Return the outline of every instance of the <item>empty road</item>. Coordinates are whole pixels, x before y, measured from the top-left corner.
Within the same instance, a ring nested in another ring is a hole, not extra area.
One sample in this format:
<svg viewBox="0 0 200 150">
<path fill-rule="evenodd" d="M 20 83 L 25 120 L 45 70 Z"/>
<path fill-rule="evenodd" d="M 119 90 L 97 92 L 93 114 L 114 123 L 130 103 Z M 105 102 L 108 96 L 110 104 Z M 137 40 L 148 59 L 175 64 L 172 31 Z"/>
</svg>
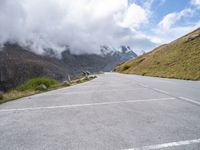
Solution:
<svg viewBox="0 0 200 150">
<path fill-rule="evenodd" d="M 0 105 L 0 150 L 94 150 L 152 150 L 156 149 L 165 150 L 200 150 L 200 81 L 186 81 L 171 79 L 167 79 L 148 77 L 133 75 L 126 75 L 114 73 L 106 73 L 98 76 L 98 78 L 86 83 L 33 96 L 10 102 Z"/>
</svg>

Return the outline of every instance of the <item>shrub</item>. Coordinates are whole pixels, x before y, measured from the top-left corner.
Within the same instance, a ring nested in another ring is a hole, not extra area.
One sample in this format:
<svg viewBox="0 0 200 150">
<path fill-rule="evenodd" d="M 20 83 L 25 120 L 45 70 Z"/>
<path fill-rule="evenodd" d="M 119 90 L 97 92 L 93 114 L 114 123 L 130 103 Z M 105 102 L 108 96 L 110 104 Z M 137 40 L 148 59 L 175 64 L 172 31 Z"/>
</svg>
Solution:
<svg viewBox="0 0 200 150">
<path fill-rule="evenodd" d="M 35 78 L 28 81 L 17 88 L 18 89 L 22 91 L 29 90 L 36 90 L 39 86 L 43 84 L 44 85 L 48 88 L 56 84 L 58 84 L 58 81 L 55 80 L 49 77 L 37 77 L 39 78 Z"/>
<path fill-rule="evenodd" d="M 144 76 L 146 75 L 146 72 L 142 72 L 141 75 Z"/>
<path fill-rule="evenodd" d="M 129 69 L 131 67 L 128 65 L 124 65 L 126 66 L 123 66 L 122 70 L 125 71 Z"/>
<path fill-rule="evenodd" d="M 3 95 L 4 94 L 0 93 L 0 100 L 3 100 Z"/>
</svg>

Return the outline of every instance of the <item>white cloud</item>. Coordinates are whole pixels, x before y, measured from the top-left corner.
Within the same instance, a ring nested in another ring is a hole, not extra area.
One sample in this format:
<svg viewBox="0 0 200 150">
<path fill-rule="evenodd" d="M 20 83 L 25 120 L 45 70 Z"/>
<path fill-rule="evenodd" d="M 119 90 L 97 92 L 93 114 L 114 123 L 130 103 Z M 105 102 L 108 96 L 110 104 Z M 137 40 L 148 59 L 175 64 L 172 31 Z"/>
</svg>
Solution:
<svg viewBox="0 0 200 150">
<path fill-rule="evenodd" d="M 190 9 L 186 9 L 182 10 L 183 11 L 177 13 L 177 12 L 167 14 L 163 19 L 164 20 L 160 21 L 159 26 L 161 28 L 164 30 L 166 30 L 170 29 L 173 25 L 177 23 L 177 21 L 178 21 L 184 17 L 185 17 L 189 16 L 193 14 L 193 11 Z"/>
<path fill-rule="evenodd" d="M 200 22 L 195 22 L 191 23 L 191 22 L 185 25 L 184 24 L 180 24 L 181 19 L 188 19 L 194 15 L 195 12 L 196 11 L 189 8 L 186 8 L 179 12 L 170 13 L 163 17 L 163 19 L 158 23 L 157 28 L 153 29 L 153 35 L 150 36 L 153 42 L 161 44 L 167 43 L 176 39 L 194 30 L 200 26 Z"/>
<path fill-rule="evenodd" d="M 141 26 L 143 24 L 147 23 L 148 21 L 149 15 L 149 11 L 146 10 L 140 6 L 133 3 L 134 4 L 131 4 L 123 14 L 121 14 L 122 19 L 121 20 L 123 21 L 119 22 L 119 24 L 120 26 L 130 28 L 137 28 Z"/>
<path fill-rule="evenodd" d="M 34 51 L 40 54 L 43 53 L 45 48 L 53 48 L 59 53 L 63 50 L 65 45 L 70 45 L 73 53 L 98 53 L 100 45 L 107 45 L 113 47 L 118 47 L 121 45 L 129 45 L 135 50 L 150 50 L 157 45 L 173 40 L 197 27 L 198 23 L 193 22 L 186 25 L 181 25 L 179 22 L 192 16 L 197 11 L 196 7 L 193 9 L 189 7 L 179 12 L 170 13 L 163 17 L 163 19 L 156 25 L 153 19 L 157 16 L 152 8 L 157 8 L 164 4 L 166 0 L 130 0 L 132 1 L 124 0 L 75 0 L 77 1 L 68 0 L 0 0 L 0 44 L 9 41 L 17 42 L 25 46 L 29 45 Z M 198 0 L 191 0 L 194 6 L 200 4 Z"/>
<path fill-rule="evenodd" d="M 200 0 L 191 0 L 192 5 L 197 6 L 199 9 L 200 7 Z"/>
<path fill-rule="evenodd" d="M 115 47 L 128 43 L 133 47 L 144 48 L 139 42 L 133 45 L 130 41 L 138 36 L 136 32 L 131 31 L 138 29 L 143 24 L 148 21 L 148 10 L 136 4 L 129 5 L 127 0 L 75 0 L 77 1 L 68 0 L 0 0 L 0 42 L 2 43 L 8 41 L 18 42 L 22 45 L 30 45 L 35 52 L 42 53 L 44 48 L 51 48 L 55 49 L 59 52 L 63 50 L 63 45 L 70 45 L 74 53 L 98 53 L 100 45 L 107 45 Z M 144 41 L 144 39 L 140 39 L 137 41 Z M 153 44 L 150 40 L 149 43 Z"/>
</svg>

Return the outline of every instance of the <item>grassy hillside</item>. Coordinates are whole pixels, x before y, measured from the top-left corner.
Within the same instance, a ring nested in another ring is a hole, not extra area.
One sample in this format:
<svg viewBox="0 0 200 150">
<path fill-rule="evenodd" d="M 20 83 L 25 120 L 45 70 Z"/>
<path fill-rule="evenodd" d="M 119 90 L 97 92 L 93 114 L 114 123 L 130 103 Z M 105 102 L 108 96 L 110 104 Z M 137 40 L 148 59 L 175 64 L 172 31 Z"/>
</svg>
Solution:
<svg viewBox="0 0 200 150">
<path fill-rule="evenodd" d="M 122 64 L 118 66 L 115 70 L 115 71 L 124 73 L 133 74 L 162 77 L 171 78 L 185 79 L 192 80 L 200 80 L 200 28 L 191 33 L 168 44 L 164 45 L 161 46 L 146 54 L 135 59 Z"/>
<path fill-rule="evenodd" d="M 41 93 L 66 87 L 82 83 L 92 80 L 96 78 L 96 76 L 91 76 L 93 75 L 88 76 L 84 76 L 80 75 L 81 76 L 77 76 L 76 78 L 69 82 L 61 82 L 49 77 L 39 77 L 31 79 L 15 88 L 5 93 L 1 93 L 0 91 L 0 104 L 13 100 L 19 99 L 20 98 L 29 96 Z M 43 85 L 45 86 L 40 86 Z"/>
</svg>

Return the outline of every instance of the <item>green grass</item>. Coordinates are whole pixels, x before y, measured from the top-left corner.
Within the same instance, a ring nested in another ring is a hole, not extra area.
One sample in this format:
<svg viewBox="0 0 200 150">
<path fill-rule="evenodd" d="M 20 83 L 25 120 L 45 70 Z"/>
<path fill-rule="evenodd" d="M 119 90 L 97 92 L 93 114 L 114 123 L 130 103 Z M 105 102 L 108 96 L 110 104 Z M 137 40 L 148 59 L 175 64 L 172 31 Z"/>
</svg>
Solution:
<svg viewBox="0 0 200 150">
<path fill-rule="evenodd" d="M 37 90 L 38 86 L 40 86 L 42 84 L 46 86 L 47 88 L 51 88 L 49 87 L 59 84 L 59 82 L 49 77 L 40 77 L 32 79 L 21 85 L 16 89 L 18 89 L 22 91 L 31 90 Z"/>
<path fill-rule="evenodd" d="M 65 83 L 67 82 L 62 83 L 51 78 L 47 77 L 41 77 L 32 79 L 14 89 L 7 92 L 3 94 L 0 94 L 0 104 L 13 100 L 19 99 L 20 98 L 29 96 L 41 93 L 66 87 L 74 85 L 85 82 L 89 81 L 97 77 L 95 76 L 83 77 L 81 76 L 77 78 L 76 79 L 71 81 L 70 83 Z M 42 84 L 44 84 L 47 88 L 47 90 L 38 90 L 38 86 Z"/>
<path fill-rule="evenodd" d="M 123 73 L 143 75 L 160 77 L 171 78 L 175 78 L 189 80 L 200 80 L 200 28 L 190 34 L 171 43 L 161 46 L 157 48 L 151 52 L 132 60 L 125 63 L 116 67 L 115 71 Z M 194 34 L 199 34 L 196 38 L 192 40 L 188 40 L 189 35 L 190 36 Z"/>
</svg>

